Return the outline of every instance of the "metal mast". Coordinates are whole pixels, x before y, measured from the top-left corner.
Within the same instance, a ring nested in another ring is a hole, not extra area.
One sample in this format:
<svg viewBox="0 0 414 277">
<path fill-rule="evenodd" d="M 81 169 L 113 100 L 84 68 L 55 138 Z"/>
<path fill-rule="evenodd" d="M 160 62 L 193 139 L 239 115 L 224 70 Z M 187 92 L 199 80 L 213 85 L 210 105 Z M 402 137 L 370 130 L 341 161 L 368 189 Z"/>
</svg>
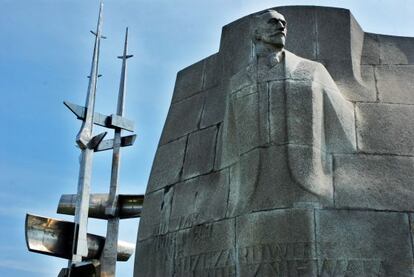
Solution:
<svg viewBox="0 0 414 277">
<path fill-rule="evenodd" d="M 110 186 L 108 198 L 108 203 L 105 212 L 108 217 L 106 241 L 101 258 L 101 275 L 106 277 L 115 276 L 117 249 L 119 226 L 119 217 L 117 213 L 117 199 L 120 164 L 121 133 L 122 128 L 114 128 L 114 138 Z M 126 83 L 127 59 L 134 55 L 127 55 L 128 47 L 128 27 L 126 29 L 123 55 L 118 57 L 118 58 L 122 59 L 122 65 L 118 97 L 117 106 L 117 116 L 123 117 L 125 105 Z"/>
<path fill-rule="evenodd" d="M 134 123 L 123 116 L 124 112 L 126 88 L 125 89 L 127 67 L 126 60 L 133 56 L 127 54 L 128 49 L 128 27 L 126 30 L 123 55 L 117 58 L 122 59 L 122 67 L 117 105 L 116 114 L 106 115 L 94 112 L 98 76 L 99 55 L 102 27 L 103 4 L 101 0 L 96 31 L 91 31 L 95 36 L 95 41 L 85 107 L 64 101 L 65 106 L 71 110 L 82 123 L 81 127 L 76 137 L 76 142 L 81 150 L 80 165 L 77 189 L 77 194 L 62 195 L 58 205 L 57 213 L 74 215 L 74 222 L 69 222 L 56 219 L 26 214 L 25 235 L 29 251 L 45 254 L 68 259 L 68 267 L 61 270 L 58 277 L 92 276 L 111 277 L 115 276 L 116 261 L 127 261 L 134 252 L 134 244 L 118 241 L 119 225 L 119 219 L 140 217 L 144 199 L 144 195 L 127 194 L 118 196 L 118 186 L 120 166 L 120 148 L 133 145 L 136 138 L 136 134 L 121 137 L 122 130 L 134 132 Z M 110 186 L 108 194 L 90 194 L 93 156 L 94 153 L 113 149 Z M 87 233 L 88 217 L 107 220 L 107 238 Z M 107 132 L 93 136 L 93 124 L 114 130 L 114 138 L 103 140 Z"/>
<path fill-rule="evenodd" d="M 75 223 L 72 252 L 72 257 L 69 268 L 75 263 L 82 261 L 82 257 L 87 257 L 88 253 L 87 238 L 87 230 L 90 188 L 91 184 L 92 161 L 94 149 L 104 137 L 106 133 L 101 134 L 94 137 L 92 135 L 94 120 L 94 111 L 96 91 L 98 75 L 99 53 L 101 36 L 102 22 L 103 3 L 101 0 L 100 5 L 99 14 L 96 32 L 91 31 L 95 36 L 95 41 L 93 55 L 86 100 L 86 114 L 79 132 L 76 138 L 76 141 L 81 150 L 81 156 L 79 176 L 78 180 L 77 197 L 74 222 Z"/>
</svg>

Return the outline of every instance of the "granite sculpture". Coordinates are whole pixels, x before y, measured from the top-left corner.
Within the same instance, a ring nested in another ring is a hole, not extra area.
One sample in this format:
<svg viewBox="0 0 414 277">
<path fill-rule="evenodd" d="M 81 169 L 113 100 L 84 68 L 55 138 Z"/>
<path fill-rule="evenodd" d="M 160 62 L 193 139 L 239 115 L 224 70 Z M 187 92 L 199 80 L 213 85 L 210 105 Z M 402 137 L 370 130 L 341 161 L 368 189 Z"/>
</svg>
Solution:
<svg viewBox="0 0 414 277">
<path fill-rule="evenodd" d="M 348 10 L 322 7 L 293 6 L 275 8 L 250 15 L 224 26 L 219 52 L 183 70 L 178 73 L 172 101 L 156 155 L 147 189 L 138 236 L 134 276 L 408 276 L 414 276 L 413 256 L 414 166 L 413 154 L 414 144 L 414 95 L 412 90 L 414 77 L 414 38 L 407 38 L 365 33 Z"/>
</svg>

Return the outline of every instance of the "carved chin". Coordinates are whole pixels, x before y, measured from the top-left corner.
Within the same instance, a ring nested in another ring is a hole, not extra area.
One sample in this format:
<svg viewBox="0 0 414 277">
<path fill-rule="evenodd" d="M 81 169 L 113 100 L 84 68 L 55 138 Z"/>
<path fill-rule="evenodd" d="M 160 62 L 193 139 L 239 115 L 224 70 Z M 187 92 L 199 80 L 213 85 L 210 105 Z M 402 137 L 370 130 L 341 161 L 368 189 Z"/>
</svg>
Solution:
<svg viewBox="0 0 414 277">
<path fill-rule="evenodd" d="M 285 36 L 278 36 L 274 37 L 268 37 L 262 38 L 262 41 L 265 43 L 270 44 L 279 48 L 283 48 L 285 45 Z"/>
</svg>

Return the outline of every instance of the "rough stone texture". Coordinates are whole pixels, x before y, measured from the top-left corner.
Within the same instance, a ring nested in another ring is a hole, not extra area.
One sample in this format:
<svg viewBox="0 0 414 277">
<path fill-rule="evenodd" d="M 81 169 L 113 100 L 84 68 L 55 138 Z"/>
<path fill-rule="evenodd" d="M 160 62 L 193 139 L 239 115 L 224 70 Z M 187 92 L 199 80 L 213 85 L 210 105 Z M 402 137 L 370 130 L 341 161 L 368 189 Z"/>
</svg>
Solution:
<svg viewBox="0 0 414 277">
<path fill-rule="evenodd" d="M 183 230 L 178 232 L 177 238 L 175 264 L 175 276 L 189 276 L 219 276 L 228 277 L 236 275 L 236 270 L 235 261 L 236 257 L 235 248 L 235 227 L 234 218 L 210 224 L 195 226 L 189 229 Z"/>
<path fill-rule="evenodd" d="M 239 270 L 239 276 L 247 277 L 254 276 L 317 276 L 317 270 L 316 251 L 314 227 L 314 215 L 312 210 L 288 209 L 290 210 L 276 210 L 249 214 L 237 218 L 236 227 L 237 246 Z"/>
<path fill-rule="evenodd" d="M 148 183 L 147 192 L 150 192 L 178 182 L 180 177 L 181 169 L 183 165 L 186 146 L 188 138 L 184 137 L 180 139 L 159 147 L 156 154 Z"/>
<path fill-rule="evenodd" d="M 135 276 L 243 276 L 330 277 L 413 276 L 414 168 L 414 82 L 414 39 L 366 33 L 348 10 L 334 8 L 294 6 L 275 8 L 285 16 L 289 27 L 283 59 L 278 64 L 273 53 L 261 52 L 265 46 L 257 37 L 262 16 L 256 13 L 242 18 L 223 27 L 219 52 L 179 72 L 171 105 L 151 172 L 138 236 Z"/>
<path fill-rule="evenodd" d="M 410 105 L 402 105 L 370 103 L 361 103 L 357 105 L 357 121 L 358 145 L 360 150 L 365 152 L 378 154 L 383 153 L 405 155 L 414 155 L 414 106 Z"/>
<path fill-rule="evenodd" d="M 317 250 L 320 264 L 321 276 L 412 276 L 413 272 L 412 252 L 408 214 L 362 211 L 354 211 L 322 210 L 317 212 L 316 221 L 316 233 L 318 249 Z"/>
<path fill-rule="evenodd" d="M 195 178 L 190 180 L 176 185 L 174 189 L 174 194 L 169 225 L 169 230 L 174 231 L 180 229 L 192 227 L 192 226 L 208 222 L 216 221 L 224 218 L 226 213 L 229 188 L 229 177 L 228 170 L 224 170 L 219 172 L 213 173 Z"/>
<path fill-rule="evenodd" d="M 178 72 L 176 81 L 174 91 L 172 102 L 177 102 L 184 99 L 189 97 L 201 91 L 203 84 L 204 60 L 203 60 L 184 69 Z"/>
<path fill-rule="evenodd" d="M 230 191 L 228 216 L 231 217 L 256 211 L 292 207 L 306 203 L 314 203 L 317 207 L 320 203 L 329 206 L 332 200 L 332 190 L 327 192 L 325 197 L 316 196 L 306 190 L 299 184 L 293 180 L 289 172 L 287 154 L 288 150 L 286 146 L 274 146 L 267 148 L 260 148 L 252 151 L 243 156 L 239 163 L 231 167 L 230 176 Z"/>
<path fill-rule="evenodd" d="M 225 88 L 222 86 L 216 86 L 211 88 L 206 91 L 206 97 L 202 117 L 200 127 L 203 128 L 219 123 L 223 121 L 226 105 L 226 97 Z"/>
<path fill-rule="evenodd" d="M 221 60 L 218 56 L 218 54 L 215 54 L 205 59 L 204 70 L 203 84 L 202 86 L 203 90 L 205 90 L 216 86 L 220 84 L 220 78 L 222 73 L 222 69 Z"/>
<path fill-rule="evenodd" d="M 181 101 L 177 103 L 172 104 L 170 108 L 160 141 L 161 146 L 162 145 L 181 137 L 189 133 L 197 130 L 198 128 L 201 117 L 203 104 L 204 100 L 204 95 L 201 93 Z"/>
<path fill-rule="evenodd" d="M 334 157 L 335 187 L 335 206 L 338 208 L 352 208 L 365 209 L 411 211 L 414 210 L 414 192 L 413 188 L 414 180 L 414 158 L 410 157 L 387 156 L 377 155 L 363 155 L 339 155 Z"/>
<path fill-rule="evenodd" d="M 137 252 L 135 258 L 134 276 L 157 277 L 173 276 L 174 272 L 174 261 L 176 238 L 176 234 L 168 234 L 154 237 L 150 239 L 143 241 L 139 241 L 137 244 Z"/>
<path fill-rule="evenodd" d="M 152 237 L 166 234 L 168 231 L 168 226 L 171 210 L 172 203 L 173 189 L 170 190 L 164 189 L 149 194 L 148 192 L 146 195 L 145 202 L 145 206 L 143 209 L 141 223 L 143 227 L 139 230 L 138 240 L 143 240 Z"/>
<path fill-rule="evenodd" d="M 390 64 L 388 65 L 394 64 L 398 65 L 407 64 L 414 64 L 414 51 L 413 38 L 407 37 L 401 37 L 382 35 L 378 35 L 378 39 L 380 44 L 380 58 L 381 64 Z"/>
<path fill-rule="evenodd" d="M 361 57 L 361 64 L 365 64 L 376 65 L 380 64 L 380 46 L 378 36 L 377 34 L 369 33 L 365 33 L 364 39 L 363 50 Z"/>
<path fill-rule="evenodd" d="M 198 131 L 189 135 L 184 164 L 183 170 L 182 179 L 186 179 L 208 173 L 213 169 L 215 156 L 216 145 L 217 131 L 218 131 L 216 126 L 214 126 L 209 128 Z"/>
<path fill-rule="evenodd" d="M 379 66 L 376 68 L 377 84 L 379 96 L 380 101 L 384 102 L 393 103 L 414 104 L 414 95 L 413 91 L 414 83 L 414 65 L 385 65 L 383 66 Z"/>
</svg>

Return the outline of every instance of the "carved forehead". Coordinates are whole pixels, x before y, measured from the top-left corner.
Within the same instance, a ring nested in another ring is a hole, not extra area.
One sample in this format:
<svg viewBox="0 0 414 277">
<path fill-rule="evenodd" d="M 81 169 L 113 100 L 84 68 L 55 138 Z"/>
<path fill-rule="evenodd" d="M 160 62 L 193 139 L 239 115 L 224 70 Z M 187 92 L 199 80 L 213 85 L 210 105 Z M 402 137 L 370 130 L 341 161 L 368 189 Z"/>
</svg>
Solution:
<svg viewBox="0 0 414 277">
<path fill-rule="evenodd" d="M 279 20 L 286 21 L 283 15 L 274 10 L 268 10 L 258 15 L 259 19 L 265 21 L 270 20 L 268 19 L 274 18 Z"/>
</svg>

